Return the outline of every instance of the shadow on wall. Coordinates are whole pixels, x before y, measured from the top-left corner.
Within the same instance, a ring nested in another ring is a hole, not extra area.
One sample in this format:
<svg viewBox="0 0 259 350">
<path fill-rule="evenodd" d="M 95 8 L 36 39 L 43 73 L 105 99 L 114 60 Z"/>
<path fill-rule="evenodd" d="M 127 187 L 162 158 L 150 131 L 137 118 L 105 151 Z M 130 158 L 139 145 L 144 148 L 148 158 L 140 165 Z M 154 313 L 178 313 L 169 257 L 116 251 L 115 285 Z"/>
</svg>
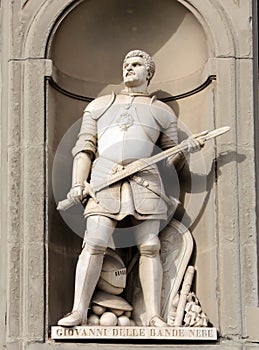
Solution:
<svg viewBox="0 0 259 350">
<path fill-rule="evenodd" d="M 92 0 L 84 2 L 74 9 L 62 22 L 56 33 L 50 49 L 49 56 L 60 73 L 59 78 L 64 88 L 70 87 L 70 91 L 77 92 L 87 96 L 95 97 L 107 86 L 121 84 L 122 80 L 121 69 L 123 58 L 129 50 L 139 48 L 148 52 L 157 63 L 157 71 L 152 81 L 153 85 L 159 84 L 160 89 L 162 84 L 172 80 L 177 80 L 201 70 L 208 58 L 208 52 L 206 36 L 198 21 L 188 10 L 177 1 L 167 0 L 156 2 L 152 0 L 139 1 L 135 0 L 128 1 L 114 0 Z"/>
<path fill-rule="evenodd" d="M 57 31 L 53 42 L 50 55 L 58 68 L 68 74 L 88 80 L 98 81 L 117 84 L 121 82 L 121 73 L 118 69 L 126 52 L 133 48 L 140 48 L 149 52 L 152 56 L 163 47 L 163 46 L 177 30 L 186 15 L 186 10 L 181 6 L 175 4 L 176 2 L 169 0 L 165 0 L 158 2 L 151 0 L 140 1 L 136 0 L 127 1 L 113 0 L 98 1 L 94 0 L 84 2 L 80 5 L 67 16 Z"/>
</svg>

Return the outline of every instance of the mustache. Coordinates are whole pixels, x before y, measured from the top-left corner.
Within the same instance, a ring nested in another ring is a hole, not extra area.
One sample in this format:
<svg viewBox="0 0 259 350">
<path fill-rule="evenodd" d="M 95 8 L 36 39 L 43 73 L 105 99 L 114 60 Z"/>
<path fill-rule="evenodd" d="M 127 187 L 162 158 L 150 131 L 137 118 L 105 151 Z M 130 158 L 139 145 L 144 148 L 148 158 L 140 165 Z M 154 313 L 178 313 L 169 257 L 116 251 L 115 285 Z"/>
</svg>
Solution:
<svg viewBox="0 0 259 350">
<path fill-rule="evenodd" d="M 128 71 L 125 75 L 126 76 L 130 76 L 136 74 L 132 71 Z"/>
</svg>

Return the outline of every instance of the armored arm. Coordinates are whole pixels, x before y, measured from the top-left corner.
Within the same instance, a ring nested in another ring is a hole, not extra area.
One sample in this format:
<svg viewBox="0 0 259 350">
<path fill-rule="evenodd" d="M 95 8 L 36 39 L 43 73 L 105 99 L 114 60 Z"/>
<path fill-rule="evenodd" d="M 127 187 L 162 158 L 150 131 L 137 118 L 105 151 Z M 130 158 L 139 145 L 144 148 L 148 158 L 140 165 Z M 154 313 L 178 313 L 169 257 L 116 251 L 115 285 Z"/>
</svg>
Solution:
<svg viewBox="0 0 259 350">
<path fill-rule="evenodd" d="M 186 154 L 192 153 L 200 150 L 200 149 L 205 143 L 201 140 L 196 139 L 196 135 L 191 135 L 184 141 L 186 145 L 183 149 L 176 154 L 169 156 L 165 161 L 166 166 L 170 167 L 173 166 L 175 167 L 177 171 L 180 171 L 183 167 L 186 161 Z M 175 146 L 178 144 L 178 136 L 177 121 L 173 119 L 166 130 L 164 130 L 161 136 L 160 144 L 162 149 L 165 150 Z"/>
<path fill-rule="evenodd" d="M 81 152 L 77 154 L 76 155 L 73 162 L 72 177 L 72 185 L 67 197 L 69 199 L 75 203 L 79 203 L 83 198 L 84 184 L 87 180 L 89 176 L 91 168 L 92 162 L 90 154 L 87 152 Z"/>
<path fill-rule="evenodd" d="M 162 133 L 160 137 L 160 146 L 162 150 L 166 150 L 177 145 L 178 143 L 178 138 L 177 121 L 173 120 L 169 125 L 167 129 L 162 131 Z M 165 159 L 165 165 L 168 167 L 174 166 L 178 172 L 179 171 L 180 171 L 184 165 L 185 161 L 184 153 L 180 151 L 176 154 L 172 155 Z"/>
<path fill-rule="evenodd" d="M 157 123 L 159 124 L 161 132 L 157 144 L 163 151 L 178 145 L 178 136 L 177 117 L 172 108 L 166 104 L 160 101 L 153 97 L 151 101 L 151 111 Z M 181 170 L 185 162 L 185 158 L 183 152 L 180 151 L 176 154 L 169 156 L 165 161 L 165 165 L 169 167 L 174 166 L 178 172 Z"/>
<path fill-rule="evenodd" d="M 78 203 L 82 200 L 85 195 L 84 193 L 85 189 L 85 184 L 89 176 L 91 169 L 92 161 L 95 156 L 96 150 L 96 121 L 87 107 L 84 112 L 83 118 L 80 131 L 78 137 L 77 141 L 72 151 L 74 157 L 72 171 L 72 181 L 71 188 L 67 195 L 68 200 L 72 203 Z"/>
</svg>

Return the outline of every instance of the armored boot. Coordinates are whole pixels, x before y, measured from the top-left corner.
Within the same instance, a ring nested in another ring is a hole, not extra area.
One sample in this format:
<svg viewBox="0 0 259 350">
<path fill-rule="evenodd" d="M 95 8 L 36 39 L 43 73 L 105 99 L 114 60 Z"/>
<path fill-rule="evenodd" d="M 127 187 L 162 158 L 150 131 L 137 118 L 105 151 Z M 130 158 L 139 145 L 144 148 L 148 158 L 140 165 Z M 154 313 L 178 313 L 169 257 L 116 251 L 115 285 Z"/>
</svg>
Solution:
<svg viewBox="0 0 259 350">
<path fill-rule="evenodd" d="M 58 321 L 58 325 L 66 327 L 71 327 L 81 325 L 82 323 L 86 323 L 88 310 L 91 299 L 100 275 L 105 251 L 105 248 L 94 249 L 90 249 L 85 246 L 82 251 L 79 257 L 76 270 L 75 284 L 74 301 L 72 312 L 64 317 Z"/>
<path fill-rule="evenodd" d="M 146 314 L 147 322 L 149 326 L 158 327 L 164 327 L 168 326 L 166 322 L 162 319 L 160 315 L 161 311 L 161 300 L 162 278 L 163 271 L 159 253 L 160 245 L 159 237 L 155 236 L 152 239 L 144 243 L 139 246 L 139 250 L 141 255 L 139 263 L 139 273 L 146 309 Z"/>
</svg>

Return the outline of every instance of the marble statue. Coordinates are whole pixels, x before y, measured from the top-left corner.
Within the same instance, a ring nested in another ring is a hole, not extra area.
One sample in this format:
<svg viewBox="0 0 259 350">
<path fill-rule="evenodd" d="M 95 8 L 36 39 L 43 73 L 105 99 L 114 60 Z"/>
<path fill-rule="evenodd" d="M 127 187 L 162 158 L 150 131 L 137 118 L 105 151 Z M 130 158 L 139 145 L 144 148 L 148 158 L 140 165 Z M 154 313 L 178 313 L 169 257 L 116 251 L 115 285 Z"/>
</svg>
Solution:
<svg viewBox="0 0 259 350">
<path fill-rule="evenodd" d="M 159 237 L 160 221 L 167 219 L 169 207 L 177 206 L 177 201 L 167 197 L 156 164 L 147 164 L 141 168 L 125 175 L 119 176 L 129 166 L 140 159 L 148 159 L 152 154 L 156 144 L 163 150 L 170 149 L 178 144 L 177 118 L 173 110 L 166 104 L 149 95 L 147 88 L 155 72 L 155 65 L 152 59 L 146 52 L 139 50 L 132 50 L 126 56 L 123 63 L 123 77 L 125 88 L 118 94 L 107 95 L 97 98 L 86 107 L 78 139 L 72 151 L 74 157 L 72 173 L 72 186 L 67 196 L 67 201 L 72 204 L 84 201 L 85 208 L 84 213 L 86 221 L 86 228 L 82 251 L 79 257 L 76 269 L 74 300 L 72 312 L 58 321 L 58 326 L 69 327 L 87 324 L 89 306 L 100 277 L 109 242 L 118 222 L 128 217 L 135 229 L 136 243 L 139 253 L 139 276 L 146 312 L 146 325 L 154 327 L 164 327 L 169 326 L 161 315 L 162 264 L 160 257 L 160 250 L 161 246 Z M 167 167 L 177 166 L 184 158 L 184 150 L 194 152 L 200 149 L 203 144 L 202 140 L 191 136 L 185 142 L 184 147 L 166 158 Z M 115 278 L 122 277 L 114 283 L 116 288 L 114 294 L 125 286 L 125 274 L 121 271 Z M 99 311 L 108 305 L 97 302 L 94 308 Z M 118 175 L 118 181 L 109 182 L 107 178 Z M 90 317 L 90 324 L 95 321 L 95 317 Z M 106 315 L 103 319 L 108 319 L 114 316 Z M 124 309 L 121 314 L 129 312 L 129 309 Z M 126 322 L 123 315 L 121 323 Z M 112 262 L 110 257 L 109 267 Z M 123 266 L 118 270 L 123 271 Z"/>
</svg>

